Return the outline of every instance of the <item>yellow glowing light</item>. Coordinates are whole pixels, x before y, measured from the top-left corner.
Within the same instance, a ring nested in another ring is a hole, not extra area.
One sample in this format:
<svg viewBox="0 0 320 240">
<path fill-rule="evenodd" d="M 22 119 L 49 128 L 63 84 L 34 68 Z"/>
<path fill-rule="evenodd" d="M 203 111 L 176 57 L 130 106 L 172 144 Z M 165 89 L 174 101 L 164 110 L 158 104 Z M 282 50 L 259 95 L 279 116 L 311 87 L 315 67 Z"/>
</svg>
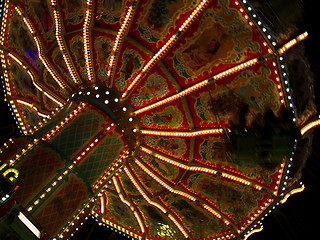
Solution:
<svg viewBox="0 0 320 240">
<path fill-rule="evenodd" d="M 258 59 L 256 58 L 249 60 L 236 66 L 222 72 L 218 74 L 213 77 L 216 81 L 217 80 L 239 71 L 243 69 L 253 65 L 257 63 L 258 61 Z"/>
<path fill-rule="evenodd" d="M 141 78 L 143 74 L 147 72 L 153 65 L 169 48 L 176 40 L 178 35 L 174 34 L 173 34 L 169 39 L 153 56 L 146 64 L 142 69 L 140 74 L 138 74 L 128 87 L 126 91 L 123 93 L 122 97 L 125 98 L 130 91 L 138 82 Z M 189 26 L 196 16 L 198 16 L 201 11 L 208 1 L 209 0 L 202 0 L 194 9 L 192 12 L 179 28 L 179 32 L 184 32 L 188 26 Z"/>
<path fill-rule="evenodd" d="M 41 44 L 40 43 L 39 37 L 35 35 L 36 33 L 35 29 L 30 21 L 25 17 L 23 17 L 23 20 L 32 36 L 35 41 L 38 51 L 40 59 L 47 69 L 54 79 L 59 85 L 60 87 L 65 88 L 66 88 L 66 86 L 58 75 L 53 69 L 49 63 L 46 58 L 47 57 L 43 55 L 43 49 Z M 18 13 L 18 14 L 22 16 L 23 15 L 22 10 L 19 6 L 16 6 L 15 9 Z"/>
<path fill-rule="evenodd" d="M 147 106 L 137 110 L 134 113 L 137 115 L 150 110 L 168 103 L 187 95 L 192 92 L 209 84 L 209 79 L 206 79 L 192 86 L 185 89 L 178 93 L 159 101 Z M 259 59 L 255 58 L 250 60 L 249 60 L 234 67 L 224 71 L 214 76 L 213 77 L 214 81 L 225 77 L 257 63 Z"/>
<path fill-rule="evenodd" d="M 174 238 L 175 234 L 176 233 L 174 229 L 171 229 L 169 225 L 160 223 L 158 223 L 159 227 L 157 230 L 157 234 L 161 237 L 165 238 L 167 237 Z"/>
<path fill-rule="evenodd" d="M 185 131 L 170 131 L 152 130 L 146 130 L 142 129 L 140 130 L 142 134 L 147 135 L 159 136 L 172 137 L 193 137 L 206 135 L 215 134 L 219 134 L 223 133 L 223 129 L 221 128 L 216 128 L 212 129 L 196 130 L 187 132 Z"/>
<path fill-rule="evenodd" d="M 246 235 L 245 236 L 244 240 L 247 240 L 249 237 L 250 236 L 255 233 L 259 232 L 263 230 L 263 225 L 261 225 L 261 227 L 257 229 L 252 230 L 251 232 Z"/>
<path fill-rule="evenodd" d="M 203 204 L 203 207 L 207 210 L 212 214 L 218 218 L 220 219 L 221 217 L 221 215 L 216 211 L 210 207 L 206 204 Z"/>
<path fill-rule="evenodd" d="M 63 100 L 55 94 L 54 95 L 51 91 L 46 88 L 40 83 L 36 82 L 35 74 L 29 69 L 27 71 L 27 72 L 30 77 L 31 78 L 34 85 L 37 89 L 43 93 L 48 97 L 55 102 L 60 106 L 63 106 L 64 100 Z M 22 67 L 25 69 L 27 69 L 27 67 L 24 65 L 20 59 L 11 53 L 8 53 L 8 56 L 12 58 L 14 60 Z"/>
<path fill-rule="evenodd" d="M 215 169 L 211 167 L 203 166 L 199 166 L 187 164 L 185 164 L 180 161 L 179 160 L 170 158 L 158 153 L 154 152 L 154 151 L 149 149 L 144 146 L 139 147 L 143 153 L 144 152 L 150 155 L 155 157 L 160 160 L 168 163 L 172 165 L 186 170 L 193 171 L 197 171 L 215 175 L 219 170 L 222 174 L 222 177 L 224 177 L 241 184 L 253 187 L 259 190 L 263 188 L 262 186 L 256 183 L 252 183 L 249 179 L 246 179 L 231 172 L 221 169 Z"/>
<path fill-rule="evenodd" d="M 13 182 L 18 179 L 19 173 L 19 171 L 13 168 L 10 168 L 6 170 L 3 174 L 4 178 L 5 177 L 9 174 L 12 173 L 15 175 L 10 177 L 9 176 L 9 180 Z"/>
<path fill-rule="evenodd" d="M 27 102 L 23 100 L 17 99 L 16 101 L 21 104 L 22 104 L 34 109 L 37 113 L 38 115 L 44 118 L 49 118 L 50 116 L 46 114 L 40 112 L 37 107 L 32 104 Z"/>
<path fill-rule="evenodd" d="M 27 226 L 36 237 L 40 239 L 41 235 L 41 233 L 37 227 L 21 212 L 19 212 L 18 217 L 25 225 L 26 226 Z"/>
<path fill-rule="evenodd" d="M 129 169 L 125 166 L 124 169 L 125 172 L 128 177 L 133 184 L 139 192 L 144 199 L 150 204 L 156 207 L 162 211 L 164 213 L 168 212 L 167 211 L 166 209 L 159 204 L 151 200 L 147 193 L 144 191 L 133 175 Z"/>
<path fill-rule="evenodd" d="M 189 238 L 189 234 L 188 233 L 181 224 L 177 221 L 175 217 L 170 214 L 168 216 L 172 221 L 178 228 L 182 233 L 183 234 L 185 238 Z"/>
<path fill-rule="evenodd" d="M 282 46 L 278 51 L 280 55 L 281 55 L 291 48 L 299 42 L 305 39 L 308 35 L 308 33 L 307 32 L 303 32 L 305 33 L 301 34 L 297 37 L 291 40 L 287 43 Z"/>
<path fill-rule="evenodd" d="M 113 69 L 116 53 L 118 50 L 120 45 L 121 39 L 128 26 L 129 20 L 131 19 L 133 11 L 133 7 L 131 6 L 129 7 L 123 22 L 117 34 L 116 38 L 114 42 L 112 51 L 110 55 L 108 68 L 107 75 L 109 77 L 110 77 L 112 69 Z"/>
<path fill-rule="evenodd" d="M 308 131 L 320 125 L 320 119 L 313 121 L 304 126 L 300 131 L 301 131 L 301 135 L 303 135 Z"/>
<path fill-rule="evenodd" d="M 135 216 L 138 223 L 142 232 L 144 233 L 145 231 L 145 227 L 143 223 L 143 221 L 139 215 L 131 205 L 129 201 L 125 200 L 122 193 L 121 192 L 118 181 L 116 177 L 113 177 L 112 180 L 117 192 L 119 197 L 121 201 L 127 205 L 133 212 L 134 216 Z"/>
<path fill-rule="evenodd" d="M 302 192 L 302 190 L 303 192 L 305 188 L 304 184 L 301 184 L 301 187 L 291 190 L 290 192 L 286 194 L 284 198 L 279 202 L 282 204 L 284 204 L 291 195 Z"/>
<path fill-rule="evenodd" d="M 135 162 L 138 166 L 142 168 L 143 172 L 144 171 L 156 181 L 165 188 L 171 192 L 175 194 L 181 195 L 182 196 L 192 201 L 196 201 L 196 198 L 182 191 L 177 190 L 173 188 L 167 183 L 159 177 L 145 165 L 136 158 L 135 157 Z"/>
<path fill-rule="evenodd" d="M 79 79 L 76 74 L 74 67 L 71 62 L 67 53 L 67 51 L 65 47 L 64 48 L 64 43 L 61 32 L 61 22 L 60 18 L 59 13 L 55 7 L 56 5 L 56 0 L 52 0 L 51 3 L 53 7 L 53 14 L 54 16 L 56 33 L 55 33 L 58 44 L 64 60 L 71 76 L 74 82 L 77 83 L 79 82 Z"/>
<path fill-rule="evenodd" d="M 84 48 L 85 64 L 89 81 L 94 81 L 92 65 L 92 58 L 90 48 L 90 34 L 89 27 L 92 21 L 92 0 L 86 0 L 87 8 L 85 15 L 85 18 L 83 30 Z"/>
</svg>

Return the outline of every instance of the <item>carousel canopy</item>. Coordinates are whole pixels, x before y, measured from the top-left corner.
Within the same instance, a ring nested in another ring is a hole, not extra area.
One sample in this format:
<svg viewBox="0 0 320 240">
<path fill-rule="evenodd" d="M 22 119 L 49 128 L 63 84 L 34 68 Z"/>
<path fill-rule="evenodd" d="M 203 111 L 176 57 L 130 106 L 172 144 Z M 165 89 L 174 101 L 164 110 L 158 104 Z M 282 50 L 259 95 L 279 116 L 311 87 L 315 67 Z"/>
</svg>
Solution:
<svg viewBox="0 0 320 240">
<path fill-rule="evenodd" d="M 38 1 L 2 1 L 2 23 L 0 41 L 0 53 L 5 96 L 22 133 L 31 137 L 40 136 L 48 127 L 45 122 L 60 121 L 59 117 L 67 107 L 76 105 L 88 111 L 88 117 L 79 123 L 87 126 L 82 128 L 70 124 L 70 130 L 59 140 L 62 146 L 69 145 L 63 151 L 73 151 L 71 143 L 85 146 L 84 135 L 89 137 L 95 134 L 95 125 L 108 124 L 111 137 L 109 142 L 98 143 L 84 152 L 84 158 L 90 158 L 91 164 L 79 166 L 94 180 L 99 180 L 99 191 L 95 196 L 95 205 L 91 212 L 100 222 L 136 239 L 243 239 L 262 228 L 261 219 L 294 192 L 303 189 L 301 185 L 294 185 L 297 179 L 289 178 L 295 146 L 300 135 L 298 128 L 315 112 L 311 110 L 301 118 L 296 114 L 284 56 L 291 47 L 307 37 L 307 33 L 297 34 L 288 40 L 274 33 L 248 1 L 226 0 L 158 0 L 74 1 L 64 0 Z M 55 237 L 69 236 L 74 231 L 73 226 L 78 224 L 76 216 Z M 112 154 L 118 154 L 117 160 L 101 171 L 106 158 Z M 68 119 L 60 126 L 69 125 Z"/>
</svg>

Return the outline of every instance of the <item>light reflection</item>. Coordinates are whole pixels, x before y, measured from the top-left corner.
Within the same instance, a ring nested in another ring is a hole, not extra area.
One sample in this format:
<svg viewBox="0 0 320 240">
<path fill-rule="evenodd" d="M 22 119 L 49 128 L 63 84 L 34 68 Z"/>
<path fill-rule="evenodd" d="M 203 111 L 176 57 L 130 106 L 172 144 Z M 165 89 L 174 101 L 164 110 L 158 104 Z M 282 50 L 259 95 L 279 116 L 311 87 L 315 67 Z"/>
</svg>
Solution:
<svg viewBox="0 0 320 240">
<path fill-rule="evenodd" d="M 170 226 L 166 224 L 160 223 L 158 223 L 159 228 L 157 228 L 157 232 L 158 236 L 163 237 L 171 237 L 171 238 L 175 236 L 176 235 L 176 231 L 174 229 L 170 228 Z"/>
</svg>

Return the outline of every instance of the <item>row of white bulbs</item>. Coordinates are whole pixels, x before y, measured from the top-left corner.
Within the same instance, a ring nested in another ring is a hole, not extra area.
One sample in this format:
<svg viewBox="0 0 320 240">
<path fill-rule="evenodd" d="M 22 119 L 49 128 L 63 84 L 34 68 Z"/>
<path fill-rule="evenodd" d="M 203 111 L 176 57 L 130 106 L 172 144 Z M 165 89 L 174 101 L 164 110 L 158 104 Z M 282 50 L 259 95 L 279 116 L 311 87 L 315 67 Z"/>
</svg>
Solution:
<svg viewBox="0 0 320 240">
<path fill-rule="evenodd" d="M 85 92 L 79 91 L 78 94 L 81 95 L 85 95 L 90 96 L 91 94 L 91 92 L 89 91 Z M 116 97 L 112 100 L 116 103 L 118 103 L 120 101 L 119 98 Z M 105 99 L 104 102 L 105 105 L 107 105 L 111 102 L 107 99 Z M 122 111 L 125 112 L 128 110 L 126 106 L 122 107 Z M 99 99 L 101 97 L 100 94 L 96 94 L 95 97 L 97 99 Z M 129 117 L 128 120 L 129 122 L 133 122 L 133 118 L 131 117 Z M 109 95 L 111 93 L 107 90 L 105 93 L 105 95 Z M 137 132 L 137 129 L 135 128 L 132 129 L 133 132 Z M 100 88 L 97 86 L 93 89 L 97 90 Z M 73 97 L 76 95 L 74 94 L 73 93 L 71 97 Z M 66 100 L 69 102 L 70 100 L 71 99 Z"/>
</svg>

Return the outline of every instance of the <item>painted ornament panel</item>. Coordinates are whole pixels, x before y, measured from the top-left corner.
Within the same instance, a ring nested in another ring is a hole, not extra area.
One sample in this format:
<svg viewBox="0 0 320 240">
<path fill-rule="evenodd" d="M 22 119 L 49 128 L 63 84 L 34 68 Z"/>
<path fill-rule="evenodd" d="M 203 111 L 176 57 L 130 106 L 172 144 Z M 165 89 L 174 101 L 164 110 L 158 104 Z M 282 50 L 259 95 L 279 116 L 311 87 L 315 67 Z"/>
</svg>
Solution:
<svg viewBox="0 0 320 240">
<path fill-rule="evenodd" d="M 184 238 L 180 231 L 172 222 L 172 221 L 157 208 L 151 205 L 148 205 L 141 201 L 137 203 L 137 204 L 143 213 L 147 227 L 148 227 L 148 234 L 150 235 L 151 239 L 184 239 Z"/>
<path fill-rule="evenodd" d="M 172 69 L 176 70 L 177 74 L 186 80 L 180 84 L 190 85 L 192 78 L 202 76 L 222 70 L 227 67 L 221 64 L 229 66 L 243 61 L 249 57 L 256 55 L 261 51 L 258 42 L 253 40 L 253 33 L 245 18 L 241 16 L 237 10 L 229 7 L 228 1 L 221 0 L 218 3 L 214 2 L 210 3 L 210 6 L 203 14 L 196 31 L 194 31 L 194 27 L 185 33 L 183 37 L 172 51 L 174 51 L 168 57 L 172 62 Z"/>
<path fill-rule="evenodd" d="M 173 138 L 167 137 L 149 136 L 145 136 L 143 140 L 144 140 L 144 144 L 163 153 L 167 154 L 170 156 L 185 160 L 188 159 L 189 155 L 189 151 L 190 143 L 187 138 Z"/>
<path fill-rule="evenodd" d="M 73 80 L 66 64 L 64 60 L 62 52 L 60 50 L 58 45 L 56 44 L 47 55 L 47 56 L 55 67 L 55 69 L 66 82 L 71 86 L 75 86 L 75 82 Z"/>
<path fill-rule="evenodd" d="M 124 11 L 126 4 L 125 5 L 126 0 L 100 0 L 96 2 L 97 6 L 97 21 L 102 20 L 106 23 L 109 24 L 115 24 L 115 23 L 119 22 L 124 12 Z"/>
<path fill-rule="evenodd" d="M 184 119 L 184 115 L 181 110 L 176 106 L 178 105 L 171 105 L 162 109 L 152 113 L 146 114 L 141 117 L 141 125 L 150 128 L 171 129 L 182 128 L 186 120 Z"/>
<path fill-rule="evenodd" d="M 43 68 L 41 78 L 41 83 L 42 83 L 51 91 L 57 95 L 62 97 L 63 99 L 67 99 L 69 96 L 69 92 L 65 88 L 61 88 L 57 82 L 52 76 L 46 68 Z"/>
<path fill-rule="evenodd" d="M 210 237 L 218 235 L 221 231 L 225 231 L 229 228 L 226 226 L 210 213 L 196 205 L 196 204 L 178 195 L 169 194 L 166 195 L 164 200 L 169 204 L 172 208 L 182 219 L 186 227 L 191 230 L 192 234 L 195 239 L 200 239 L 204 237 Z"/>
<path fill-rule="evenodd" d="M 141 69 L 145 61 L 142 56 L 140 51 L 134 50 L 136 49 L 126 48 L 122 53 L 119 58 L 118 62 L 121 64 L 115 75 L 115 83 L 114 81 L 115 88 L 122 92 L 131 84 L 130 80 L 134 75 L 137 72 Z"/>
<path fill-rule="evenodd" d="M 280 103 L 276 86 L 274 82 L 269 78 L 271 74 L 270 69 L 263 65 L 256 69 L 246 70 L 235 76 L 234 79 L 229 78 L 230 84 L 222 84 L 216 83 L 213 88 L 208 91 L 200 91 L 188 98 L 191 101 L 195 111 L 193 115 L 196 120 L 198 126 L 211 126 L 218 127 L 218 124 L 225 123 L 232 121 L 236 123 L 239 121 L 238 117 L 242 107 L 248 104 L 249 108 L 249 113 L 247 117 L 247 122 L 252 122 L 256 114 L 263 113 L 265 110 L 270 109 L 276 113 L 280 107 Z M 216 122 L 218 118 L 220 122 Z"/>
<path fill-rule="evenodd" d="M 94 38 L 93 42 L 94 46 L 93 58 L 95 59 L 95 67 L 96 69 L 95 74 L 98 79 L 103 82 L 107 79 L 107 74 L 109 59 L 110 55 L 112 51 L 113 43 L 115 37 L 110 35 L 111 36 L 105 34 L 103 35 L 97 33 Z"/>
<path fill-rule="evenodd" d="M 73 31 L 77 29 L 82 29 L 82 24 L 79 24 L 84 20 L 85 14 L 85 2 L 81 0 L 63 0 L 61 3 L 61 9 L 62 19 L 67 32 L 69 32 Z"/>
<path fill-rule="evenodd" d="M 136 107 L 141 107 L 151 103 L 152 102 L 165 96 L 170 92 L 167 80 L 160 74 L 156 72 L 148 76 L 144 82 L 142 83 L 144 84 L 139 85 L 131 97 L 131 103 Z"/>
<path fill-rule="evenodd" d="M 167 190 L 164 188 L 150 176 L 137 165 L 137 164 L 134 163 L 130 164 L 130 165 L 135 174 L 138 178 L 140 182 L 148 192 L 154 196 L 163 192 Z"/>
<path fill-rule="evenodd" d="M 34 102 L 39 103 L 39 94 L 38 90 L 34 85 L 32 80 L 29 74 L 26 73 L 23 68 L 22 69 L 18 63 L 17 63 L 12 59 L 10 59 L 9 66 L 11 70 L 10 72 L 9 70 L 9 77 L 14 89 L 14 93 L 15 95 Z"/>
<path fill-rule="evenodd" d="M 36 110 L 29 106 L 19 103 L 16 104 L 21 113 L 24 118 L 24 124 L 26 124 L 27 128 L 28 129 L 32 129 L 37 126 L 42 121 L 42 117 L 41 117 L 38 115 Z M 41 108 L 39 107 L 34 104 L 32 105 L 36 107 L 39 109 Z"/>
<path fill-rule="evenodd" d="M 42 99 L 42 106 L 41 111 L 44 107 L 44 110 L 45 108 L 48 114 L 49 112 L 49 110 L 51 114 L 53 110 L 54 112 L 59 106 L 56 102 L 49 98 L 44 94 L 41 95 Z"/>
<path fill-rule="evenodd" d="M 133 197 L 142 198 L 139 192 L 136 188 L 132 187 L 132 183 L 129 178 L 128 178 L 126 174 L 121 174 L 120 177 L 121 184 L 124 190 L 124 191 L 128 196 Z"/>
<path fill-rule="evenodd" d="M 82 79 L 87 79 L 87 73 L 85 65 L 84 48 L 84 43 L 82 33 L 83 32 L 75 34 L 66 36 L 65 39 L 67 42 L 68 43 L 70 56 L 71 56 L 74 63 L 75 67 L 79 74 Z"/>
<path fill-rule="evenodd" d="M 41 64 L 38 54 L 38 50 L 32 38 L 29 34 L 29 32 L 21 17 L 19 17 L 17 11 L 13 9 L 12 15 L 9 19 L 9 24 L 8 35 L 6 39 L 5 45 L 19 55 L 22 61 L 23 60 L 37 72 L 39 72 Z"/>
<path fill-rule="evenodd" d="M 140 154 L 140 158 L 144 161 L 155 170 L 158 174 L 158 175 L 162 176 L 172 182 L 176 182 L 179 178 L 183 171 L 184 170 L 179 170 L 179 168 L 175 167 L 172 165 L 168 163 L 162 161 L 156 158 L 155 158 L 148 154 L 141 152 Z"/>
<path fill-rule="evenodd" d="M 134 215 L 130 209 L 126 204 L 119 200 L 119 198 L 117 195 L 110 192 L 106 192 L 107 199 L 106 200 L 106 212 L 104 216 L 105 217 L 111 221 L 126 227 L 129 229 L 133 230 L 136 232 L 140 232 L 140 229 L 136 219 Z"/>
<path fill-rule="evenodd" d="M 37 29 L 41 36 L 43 40 L 42 42 L 43 42 L 48 49 L 55 39 L 55 29 L 54 20 L 51 7 L 48 3 L 50 2 L 48 1 L 36 1 L 32 0 L 30 1 L 26 1 L 24 6 L 29 16 L 28 16 L 33 22 L 33 27 Z"/>
<path fill-rule="evenodd" d="M 197 137 L 196 139 L 196 143 L 195 152 L 200 154 L 199 159 L 201 159 L 201 161 L 205 161 L 206 163 L 213 164 L 228 164 L 229 162 L 229 157 L 227 151 L 227 144 L 224 136 L 222 135 L 218 135 L 214 136 L 205 136 Z M 197 154 L 196 155 L 198 158 Z"/>
<path fill-rule="evenodd" d="M 193 190 L 197 192 L 201 192 L 204 196 L 214 202 L 216 206 L 220 209 L 222 213 L 228 216 L 233 219 L 236 223 L 240 223 L 244 217 L 248 216 L 252 213 L 259 207 L 260 203 L 264 198 L 264 194 L 260 192 L 254 191 L 247 186 L 245 186 L 235 183 L 230 182 L 225 180 L 221 180 L 217 177 L 213 178 L 209 175 L 203 174 L 194 174 L 189 177 L 188 182 L 188 186 Z"/>
<path fill-rule="evenodd" d="M 144 12 L 139 17 L 136 22 L 137 26 L 137 30 L 141 38 L 148 42 L 153 43 L 157 43 L 163 40 L 163 39 L 169 31 L 170 28 L 175 27 L 175 24 L 178 18 L 179 19 L 181 14 L 183 14 L 190 9 L 196 5 L 197 1 L 189 0 L 154 0 L 150 1 L 145 1 L 141 6 L 141 12 Z"/>
</svg>

